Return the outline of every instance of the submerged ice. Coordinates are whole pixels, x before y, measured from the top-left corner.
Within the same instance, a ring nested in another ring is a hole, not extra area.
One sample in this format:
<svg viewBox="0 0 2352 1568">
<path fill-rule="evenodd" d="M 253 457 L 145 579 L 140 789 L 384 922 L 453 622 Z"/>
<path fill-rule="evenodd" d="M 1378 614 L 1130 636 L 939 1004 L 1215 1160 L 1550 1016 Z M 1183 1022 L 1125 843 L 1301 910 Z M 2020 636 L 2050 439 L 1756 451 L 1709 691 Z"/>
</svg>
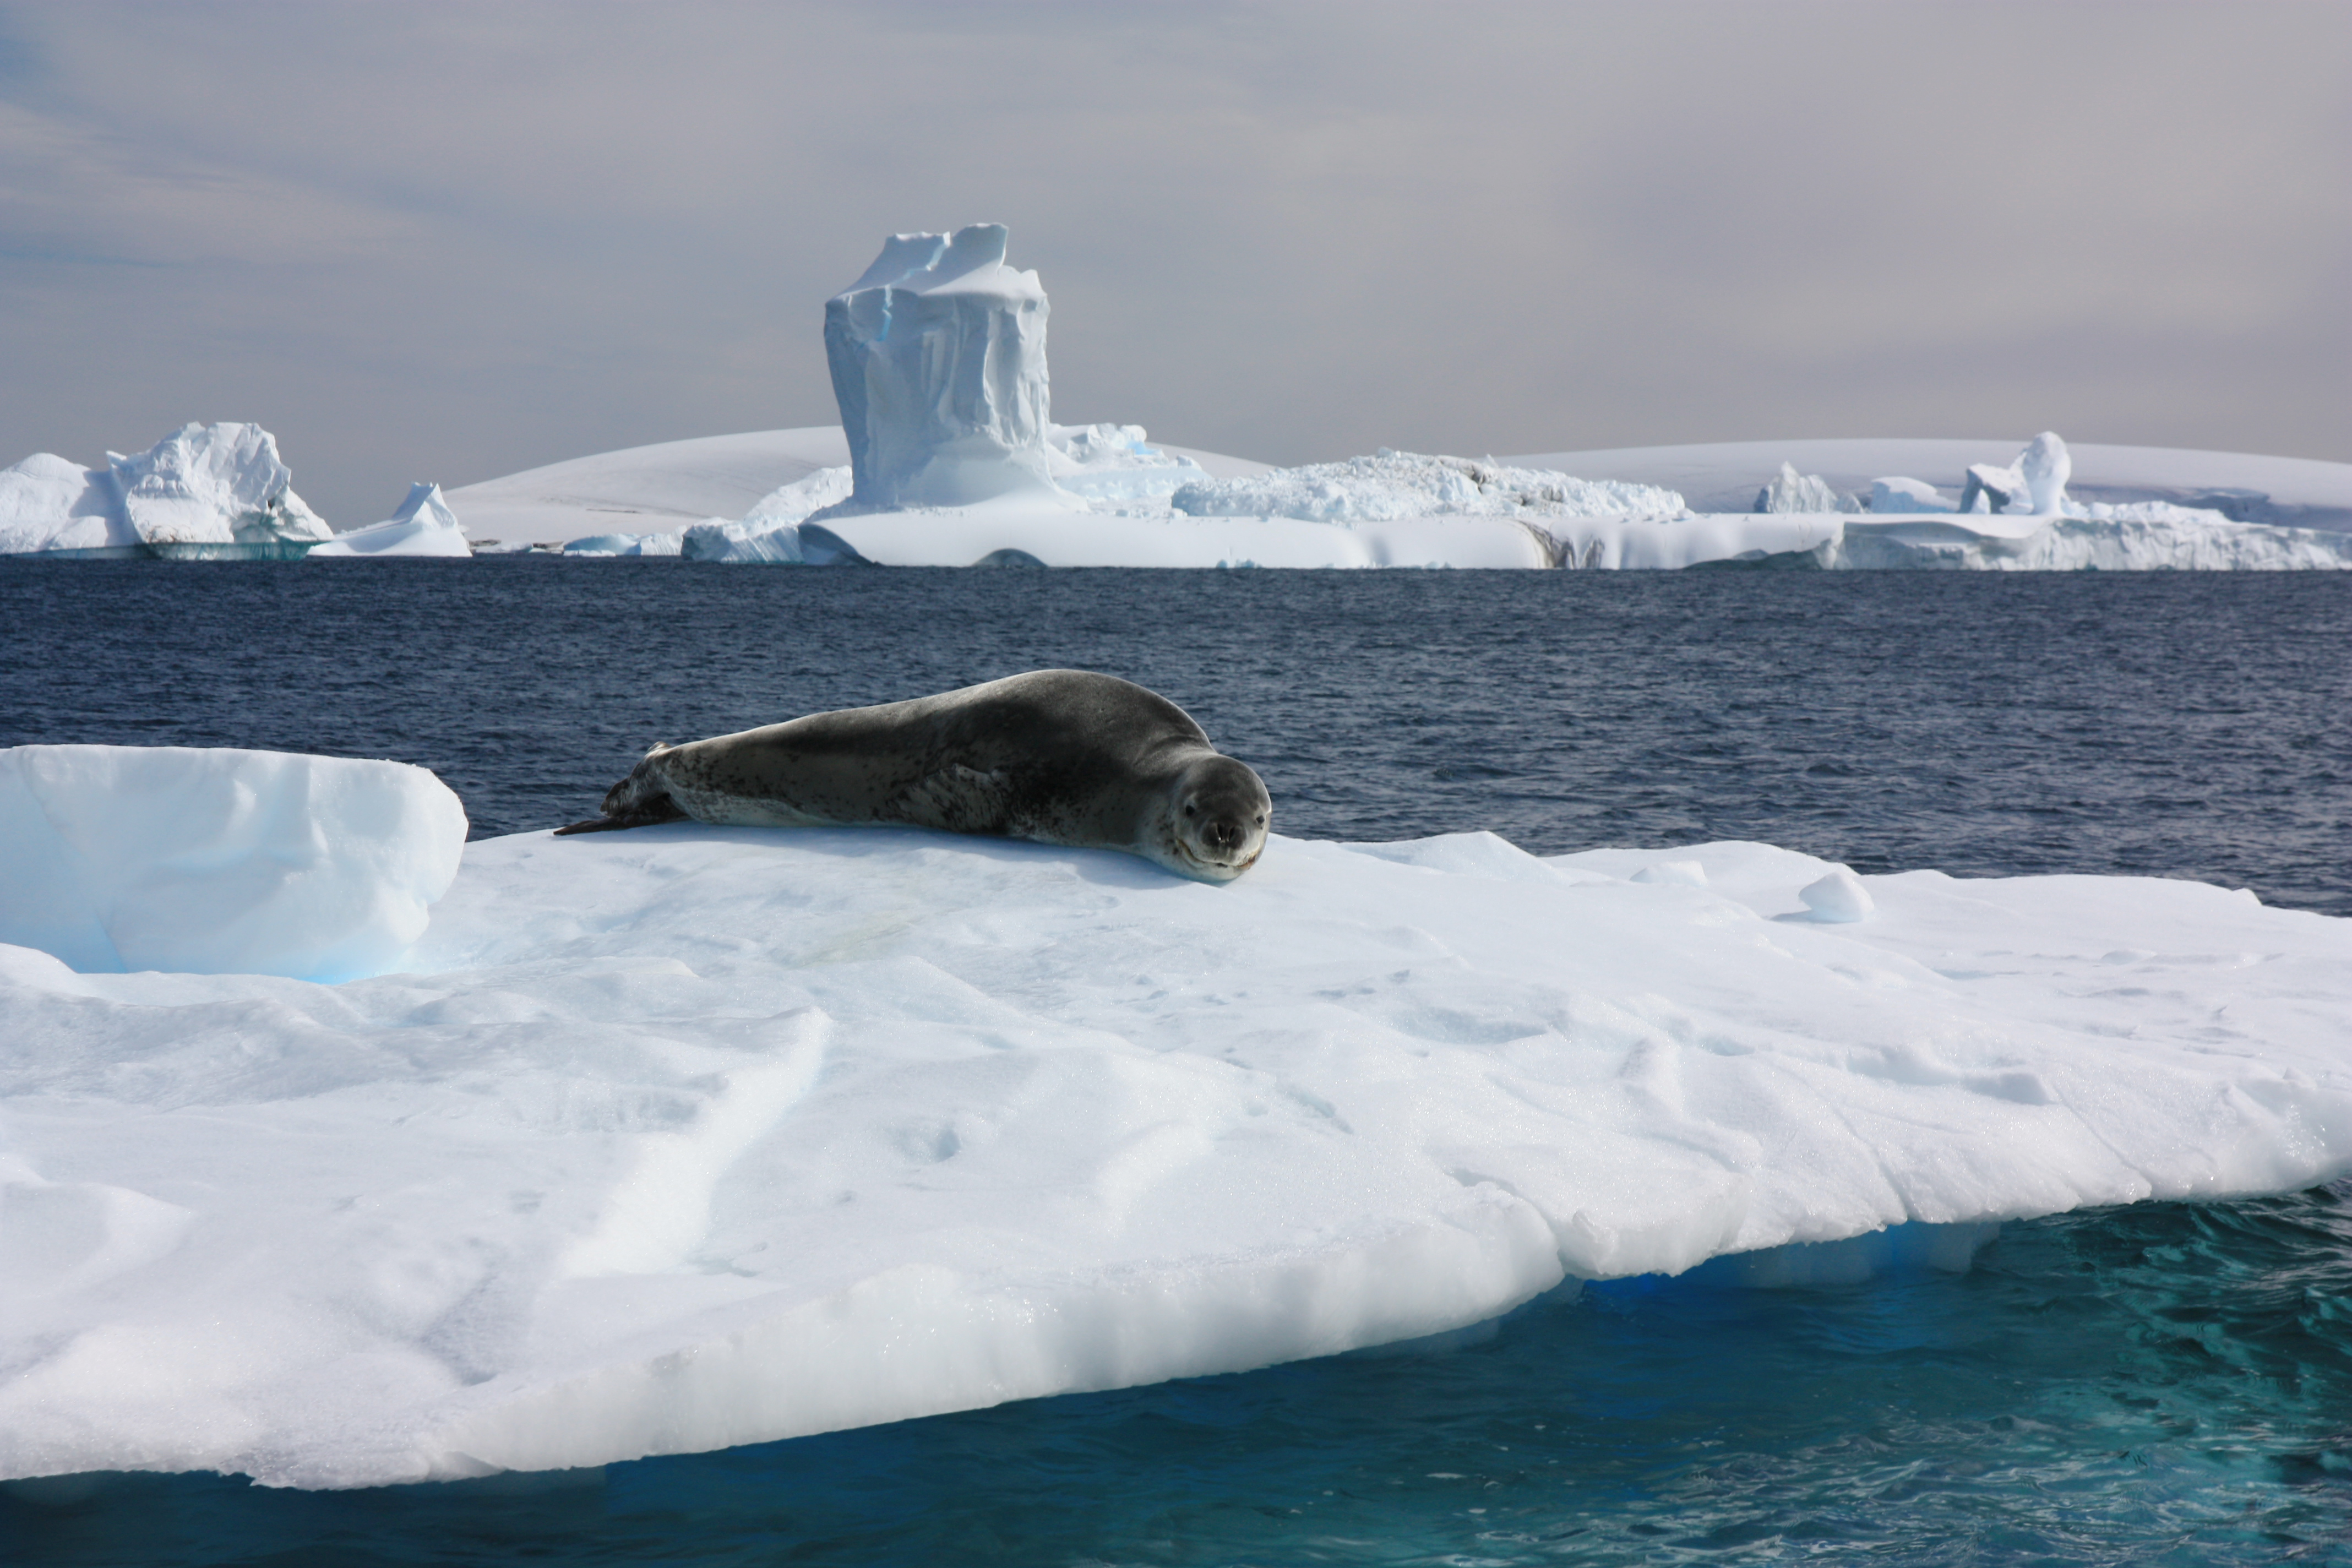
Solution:
<svg viewBox="0 0 2352 1568">
<path fill-rule="evenodd" d="M 1533 858 L 1486 834 L 1368 846 L 1276 840 L 1250 878 L 1223 888 L 1178 881 L 1129 857 L 898 830 L 723 830 L 688 824 L 572 840 L 534 834 L 475 843 L 400 972 L 334 985 L 247 973 L 91 973 L 29 946 L 0 947 L 0 1110 L 10 1137 L 0 1164 L 0 1477 L 121 1468 L 238 1469 L 276 1484 L 343 1485 L 594 1464 L 1318 1355 L 1465 1328 L 1573 1279 L 1669 1270 L 1783 1247 L 2143 1199 L 2291 1190 L 2352 1167 L 2352 926 L 2192 882 L 2068 877 L 1960 882 L 1927 870 L 1879 878 L 1757 844 Z M 256 850 L 308 841 L 284 787 Z M 200 819 L 151 794 L 114 808 L 134 824 Z M 399 829 L 348 814 L 317 837 L 349 847 Z M 188 893 L 175 921 L 200 928 L 211 905 Z M 44 805 L 9 797 L 9 832 Z"/>
</svg>

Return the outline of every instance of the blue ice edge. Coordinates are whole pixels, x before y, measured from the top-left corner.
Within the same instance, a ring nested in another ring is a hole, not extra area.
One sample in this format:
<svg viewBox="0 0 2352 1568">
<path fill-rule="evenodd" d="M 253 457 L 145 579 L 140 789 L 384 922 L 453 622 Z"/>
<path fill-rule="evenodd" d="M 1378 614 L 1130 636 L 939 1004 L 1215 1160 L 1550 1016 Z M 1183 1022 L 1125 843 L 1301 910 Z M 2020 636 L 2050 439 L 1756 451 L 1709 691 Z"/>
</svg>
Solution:
<svg viewBox="0 0 2352 1568">
<path fill-rule="evenodd" d="M 1573 1302 L 1587 1294 L 1604 1300 L 1630 1300 L 1675 1292 L 1837 1289 L 1924 1273 L 1964 1274 L 2003 1228 L 1999 1221 L 1932 1223 L 1915 1220 L 1853 1237 L 1717 1255 L 1679 1274 L 1654 1273 L 1591 1280 L 1572 1277 L 1501 1315 L 1457 1329 L 1339 1352 L 1308 1362 L 1443 1355 L 1492 1342 L 1507 1324 Z M 39 1508 L 73 1508 L 96 1500 L 121 1483 L 142 1485 L 170 1479 L 199 1486 L 235 1484 L 245 1478 L 202 1471 L 100 1470 L 0 1481 L 0 1495 Z M 611 1466 L 500 1472 L 487 1476 L 297 1494 L 306 1496 L 408 1493 L 424 1487 L 437 1494 L 482 1496 L 523 1495 L 599 1484 Z M 1171 1384 L 1212 1383 L 1255 1375 L 1275 1367 L 1168 1380 Z M 752 1448 L 815 1442 L 845 1436 L 836 1432 L 739 1446 Z M 1135 1391 L 1110 1390 L 1010 1401 L 1015 1406 Z M 655 1457 L 625 1464 L 691 1462 L 725 1449 Z M 960 1412 L 909 1418 L 920 1424 L 979 1414 Z"/>
<path fill-rule="evenodd" d="M 1569 1279 L 1505 1313 L 1459 1329 L 1340 1352 L 1343 1356 L 1375 1357 L 1444 1353 L 1492 1341 L 1507 1322 L 1590 1295 L 1604 1299 L 1629 1300 L 1679 1290 L 1800 1289 L 1852 1287 L 1883 1278 L 1927 1273 L 1966 1274 L 1980 1251 L 2000 1236 L 2002 1221 L 1912 1222 L 1833 1241 L 1794 1243 L 1754 1250 L 1718 1254 L 1678 1274 L 1650 1273 L 1603 1279 Z"/>
</svg>

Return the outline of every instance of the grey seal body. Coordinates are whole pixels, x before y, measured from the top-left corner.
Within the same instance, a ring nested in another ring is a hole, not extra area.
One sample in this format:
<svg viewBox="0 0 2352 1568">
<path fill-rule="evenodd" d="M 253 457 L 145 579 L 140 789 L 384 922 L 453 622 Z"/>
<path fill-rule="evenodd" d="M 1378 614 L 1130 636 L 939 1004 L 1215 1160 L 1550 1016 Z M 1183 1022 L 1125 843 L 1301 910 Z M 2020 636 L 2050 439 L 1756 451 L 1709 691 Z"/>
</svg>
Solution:
<svg viewBox="0 0 2352 1568">
<path fill-rule="evenodd" d="M 908 701 L 817 714 L 688 744 L 656 747 L 604 798 L 602 816 L 556 830 L 564 834 L 631 827 L 688 817 L 716 825 L 795 826 L 901 825 L 1133 852 L 1189 878 L 1224 882 L 1250 868 L 1265 846 L 1272 804 L 1262 782 L 1247 765 L 1216 752 L 1199 725 L 1171 701 L 1120 679 L 1076 670 L 1041 670 Z"/>
</svg>

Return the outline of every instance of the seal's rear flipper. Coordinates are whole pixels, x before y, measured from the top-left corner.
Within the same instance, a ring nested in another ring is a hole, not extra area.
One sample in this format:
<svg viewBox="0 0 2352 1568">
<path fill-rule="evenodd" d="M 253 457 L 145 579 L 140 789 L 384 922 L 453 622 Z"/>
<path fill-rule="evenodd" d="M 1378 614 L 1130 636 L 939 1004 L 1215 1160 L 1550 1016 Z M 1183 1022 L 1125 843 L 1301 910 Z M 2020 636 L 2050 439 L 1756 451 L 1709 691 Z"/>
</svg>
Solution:
<svg viewBox="0 0 2352 1568">
<path fill-rule="evenodd" d="M 634 808 L 614 812 L 610 809 L 615 796 L 625 789 L 629 781 L 625 781 L 607 795 L 607 814 L 552 830 L 558 837 L 593 832 L 627 829 L 687 819 L 688 814 L 665 794 L 637 800 Z"/>
</svg>

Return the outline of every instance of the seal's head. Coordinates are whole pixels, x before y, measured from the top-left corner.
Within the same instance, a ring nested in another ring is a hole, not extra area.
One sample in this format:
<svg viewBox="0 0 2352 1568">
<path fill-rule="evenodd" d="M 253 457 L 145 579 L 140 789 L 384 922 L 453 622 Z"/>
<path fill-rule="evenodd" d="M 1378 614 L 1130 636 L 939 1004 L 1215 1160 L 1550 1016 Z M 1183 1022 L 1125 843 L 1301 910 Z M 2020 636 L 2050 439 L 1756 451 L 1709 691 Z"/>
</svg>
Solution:
<svg viewBox="0 0 2352 1568">
<path fill-rule="evenodd" d="M 1172 784 L 1153 858 L 1182 874 L 1208 880 L 1227 881 L 1238 877 L 1255 863 L 1265 845 L 1271 812 L 1270 796 L 1255 772 L 1234 758 L 1211 752 L 1187 764 Z"/>
</svg>

